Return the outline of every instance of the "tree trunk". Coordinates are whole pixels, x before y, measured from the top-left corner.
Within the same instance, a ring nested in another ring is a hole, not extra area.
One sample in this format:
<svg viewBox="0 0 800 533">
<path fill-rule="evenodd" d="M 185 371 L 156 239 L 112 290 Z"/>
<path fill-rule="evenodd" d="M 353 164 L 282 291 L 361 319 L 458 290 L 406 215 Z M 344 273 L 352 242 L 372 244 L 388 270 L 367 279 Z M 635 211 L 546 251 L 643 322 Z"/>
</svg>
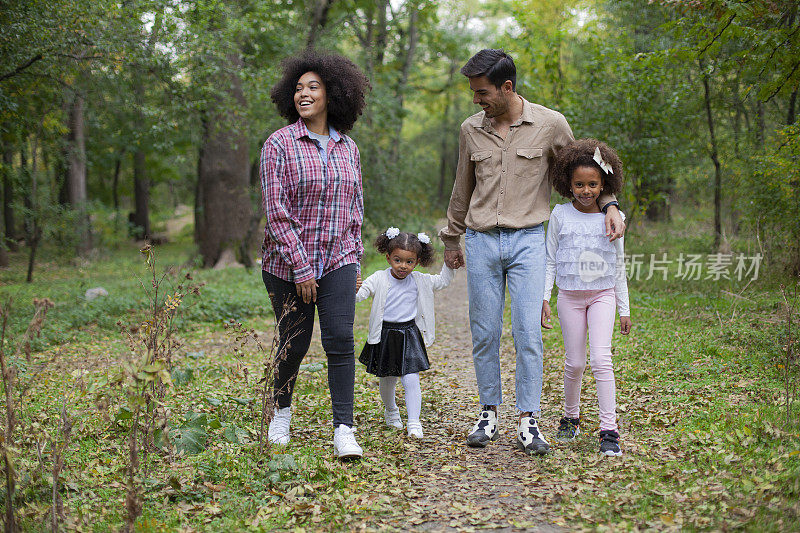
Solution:
<svg viewBox="0 0 800 533">
<path fill-rule="evenodd" d="M 238 56 L 231 55 L 228 59 L 230 70 L 222 71 L 218 79 L 219 85 L 239 108 L 235 110 L 226 109 L 221 101 L 212 102 L 211 107 L 207 112 L 207 120 L 204 124 L 202 145 L 198 167 L 198 196 L 201 202 L 199 209 L 200 220 L 198 238 L 199 250 L 205 267 L 216 266 L 220 259 L 240 250 L 242 242 L 246 236 L 251 210 L 248 192 L 249 174 L 248 146 L 245 127 L 241 114 L 246 105 L 241 80 L 237 73 L 241 69 L 242 61 Z"/>
<path fill-rule="evenodd" d="M 390 0 L 379 0 L 378 5 L 377 35 L 375 45 L 375 63 L 379 66 L 383 64 L 388 40 L 387 15 L 387 10 L 390 5 Z"/>
<path fill-rule="evenodd" d="M 9 250 L 13 251 L 17 250 L 16 232 L 15 217 L 13 205 L 14 197 L 13 162 L 13 152 L 10 145 L 4 143 L 2 151 L 3 173 L 2 179 L 3 183 L 3 214 L 5 233 L 5 243 Z"/>
<path fill-rule="evenodd" d="M 119 212 L 119 177 L 120 176 L 122 159 L 125 152 L 125 148 L 122 148 L 120 151 L 115 164 L 115 168 L 112 181 L 112 197 L 115 214 Z"/>
<path fill-rule="evenodd" d="M 756 133 L 757 147 L 762 151 L 764 150 L 765 140 L 765 133 L 766 127 L 765 118 L 764 103 L 760 99 L 757 103 L 757 129 Z"/>
<path fill-rule="evenodd" d="M 33 273 L 35 262 L 36 252 L 41 238 L 42 232 L 39 223 L 38 200 L 37 175 L 38 171 L 38 141 L 41 134 L 42 123 L 40 122 L 38 131 L 34 139 L 31 152 L 31 156 L 32 162 L 31 166 L 30 193 L 31 215 L 32 221 L 31 231 L 28 237 L 29 255 L 26 282 L 30 284 L 33 280 Z"/>
<path fill-rule="evenodd" d="M 141 148 L 137 148 L 133 155 L 134 181 L 134 196 L 135 208 L 133 214 L 132 221 L 135 226 L 134 231 L 134 236 L 138 239 L 146 239 L 150 237 L 149 204 L 149 181 L 146 174 L 146 166 L 145 153 Z"/>
<path fill-rule="evenodd" d="M 315 4 L 311 22 L 306 42 L 306 48 L 313 48 L 315 45 L 317 37 L 326 24 L 328 12 L 335 0 L 317 0 Z"/>
<path fill-rule="evenodd" d="M 403 123 L 403 109 L 405 93 L 418 42 L 417 23 L 419 11 L 416 5 L 410 6 L 411 12 L 409 16 L 408 35 L 408 44 L 405 51 L 401 73 L 395 90 L 395 94 L 399 116 L 394 132 L 394 140 L 391 155 L 391 165 L 396 165 L 399 158 Z"/>
<path fill-rule="evenodd" d="M 92 247 L 89 221 L 87 209 L 87 178 L 85 140 L 84 98 L 82 94 L 76 92 L 69 108 L 68 125 L 68 133 L 66 187 L 67 201 L 76 214 L 75 228 L 77 253 L 82 255 L 88 252 Z"/>
<path fill-rule="evenodd" d="M 788 107 L 786 125 L 793 125 L 795 121 L 795 109 L 798 93 L 798 87 L 792 93 L 789 100 Z"/>
<path fill-rule="evenodd" d="M 719 250 L 722 235 L 721 224 L 721 184 L 722 178 L 721 165 L 718 156 L 718 149 L 715 134 L 713 117 L 711 107 L 711 100 L 708 74 L 704 72 L 703 76 L 704 98 L 710 137 L 710 156 L 715 168 L 714 193 L 714 250 Z M 704 71 L 704 66 L 701 61 L 701 71 Z"/>
</svg>

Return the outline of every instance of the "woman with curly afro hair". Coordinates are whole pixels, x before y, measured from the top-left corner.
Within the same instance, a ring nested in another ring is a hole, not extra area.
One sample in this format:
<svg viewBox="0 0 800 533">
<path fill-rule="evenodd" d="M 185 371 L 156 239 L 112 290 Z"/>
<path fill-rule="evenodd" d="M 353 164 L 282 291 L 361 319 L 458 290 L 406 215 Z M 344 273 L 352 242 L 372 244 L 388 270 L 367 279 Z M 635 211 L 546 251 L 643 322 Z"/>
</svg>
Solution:
<svg viewBox="0 0 800 533">
<path fill-rule="evenodd" d="M 551 311 L 549 301 L 554 282 L 558 287 L 557 307 L 565 349 L 564 383 L 565 405 L 556 438 L 563 441 L 573 441 L 580 432 L 579 408 L 582 376 L 586 365 L 586 345 L 588 333 L 590 355 L 589 360 L 596 383 L 600 417 L 599 453 L 609 456 L 622 456 L 615 410 L 616 389 L 611 353 L 611 342 L 617 309 L 620 316 L 620 331 L 624 336 L 630 332 L 631 322 L 624 262 L 623 237 L 610 243 L 606 236 L 604 217 L 596 203 L 601 193 L 620 193 L 622 185 L 622 165 L 615 151 L 597 139 L 579 139 L 561 148 L 551 171 L 554 189 L 572 202 L 556 205 L 551 214 L 546 234 L 546 261 L 544 298 L 541 323 L 544 328 L 551 329 Z"/>
<path fill-rule="evenodd" d="M 344 133 L 350 131 L 364 108 L 369 82 L 356 65 L 344 57 L 308 51 L 282 61 L 283 75 L 272 89 L 271 97 L 279 112 L 290 123 L 268 137 L 261 151 L 260 174 L 266 222 L 262 261 L 262 276 L 277 320 L 280 340 L 274 386 L 276 409 L 269 426 L 268 437 L 273 444 L 284 445 L 290 441 L 291 400 L 299 367 L 309 347 L 313 329 L 315 309 L 318 309 L 322 342 L 328 361 L 328 379 L 333 407 L 334 453 L 340 459 L 361 457 L 362 450 L 355 440 L 353 429 L 354 376 L 355 368 L 353 329 L 356 281 L 363 252 L 361 229 L 363 218 L 363 195 L 359 152 L 353 140 Z"/>
</svg>

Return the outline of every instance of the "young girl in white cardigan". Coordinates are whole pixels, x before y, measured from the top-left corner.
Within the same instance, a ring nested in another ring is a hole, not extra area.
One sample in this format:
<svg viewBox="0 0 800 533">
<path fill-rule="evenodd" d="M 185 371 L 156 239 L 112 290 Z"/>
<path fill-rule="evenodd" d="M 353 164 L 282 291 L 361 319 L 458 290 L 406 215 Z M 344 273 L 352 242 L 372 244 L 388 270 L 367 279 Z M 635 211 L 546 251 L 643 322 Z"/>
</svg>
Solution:
<svg viewBox="0 0 800 533">
<path fill-rule="evenodd" d="M 423 434 L 420 416 L 422 402 L 419 372 L 430 368 L 426 348 L 435 341 L 434 292 L 447 287 L 453 278 L 453 271 L 444 264 L 439 276 L 413 271 L 417 265 L 426 266 L 432 264 L 434 252 L 428 236 L 424 233 L 412 234 L 390 227 L 375 240 L 375 248 L 386 255 L 390 268 L 376 272 L 359 284 L 356 301 L 361 301 L 371 296 L 373 300 L 370 317 L 368 340 L 359 358 L 368 372 L 380 377 L 380 394 L 385 407 L 384 414 L 386 424 L 401 430 L 403 427 L 395 397 L 397 378 L 401 379 L 405 392 L 408 435 L 421 439 Z"/>
</svg>

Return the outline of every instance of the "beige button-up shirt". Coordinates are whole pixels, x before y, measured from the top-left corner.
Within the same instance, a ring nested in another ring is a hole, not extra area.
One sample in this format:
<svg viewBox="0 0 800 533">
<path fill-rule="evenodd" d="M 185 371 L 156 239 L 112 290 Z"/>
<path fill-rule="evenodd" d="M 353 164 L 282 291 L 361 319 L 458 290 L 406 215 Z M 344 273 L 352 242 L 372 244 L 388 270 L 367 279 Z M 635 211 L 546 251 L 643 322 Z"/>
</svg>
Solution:
<svg viewBox="0 0 800 533">
<path fill-rule="evenodd" d="M 499 227 L 517 229 L 535 226 L 549 219 L 550 184 L 549 167 L 558 150 L 574 139 L 571 129 L 563 115 L 540 105 L 531 103 L 523 98 L 523 110 L 519 119 L 512 125 L 505 139 L 498 134 L 483 110 L 467 119 L 461 125 L 459 140 L 459 157 L 454 185 L 447 213 L 448 225 L 438 233 L 448 250 L 458 249 L 461 236 L 467 227 L 477 231 L 485 231 Z M 598 203 L 602 206 L 616 198 L 612 195 L 601 195 Z"/>
</svg>

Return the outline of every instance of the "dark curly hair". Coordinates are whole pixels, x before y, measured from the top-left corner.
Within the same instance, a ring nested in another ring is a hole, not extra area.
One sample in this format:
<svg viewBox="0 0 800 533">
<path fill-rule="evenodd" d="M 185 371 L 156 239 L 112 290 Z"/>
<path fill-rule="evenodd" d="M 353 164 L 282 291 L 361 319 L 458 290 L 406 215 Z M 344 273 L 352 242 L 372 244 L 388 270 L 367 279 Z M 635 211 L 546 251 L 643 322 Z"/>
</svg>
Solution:
<svg viewBox="0 0 800 533">
<path fill-rule="evenodd" d="M 553 188 L 565 198 L 572 198 L 571 183 L 573 171 L 578 167 L 592 167 L 598 170 L 603 181 L 603 193 L 617 194 L 621 191 L 623 183 L 623 174 L 622 163 L 614 150 L 604 143 L 596 139 L 586 138 L 573 141 L 559 150 L 558 154 L 550 171 Z M 594 151 L 599 147 L 603 160 L 611 165 L 613 173 L 607 174 L 594 159 Z"/>
<path fill-rule="evenodd" d="M 296 122 L 299 117 L 294 101 L 295 88 L 300 77 L 307 72 L 314 72 L 319 75 L 325 87 L 329 101 L 327 105 L 328 123 L 339 132 L 345 133 L 351 130 L 365 107 L 365 94 L 370 88 L 369 81 L 359 68 L 351 61 L 343 56 L 324 54 L 314 51 L 306 51 L 301 56 L 285 58 L 280 64 L 284 74 L 271 90 L 271 99 L 276 106 L 279 113 L 291 123 Z"/>
<path fill-rule="evenodd" d="M 376 239 L 374 243 L 375 247 L 379 253 L 385 254 L 389 254 L 397 248 L 411 252 L 416 253 L 418 262 L 421 266 L 425 267 L 429 266 L 433 263 L 434 255 L 434 247 L 429 243 L 422 243 L 416 234 L 405 232 L 401 232 L 390 240 L 385 233 L 381 233 Z"/>
</svg>

